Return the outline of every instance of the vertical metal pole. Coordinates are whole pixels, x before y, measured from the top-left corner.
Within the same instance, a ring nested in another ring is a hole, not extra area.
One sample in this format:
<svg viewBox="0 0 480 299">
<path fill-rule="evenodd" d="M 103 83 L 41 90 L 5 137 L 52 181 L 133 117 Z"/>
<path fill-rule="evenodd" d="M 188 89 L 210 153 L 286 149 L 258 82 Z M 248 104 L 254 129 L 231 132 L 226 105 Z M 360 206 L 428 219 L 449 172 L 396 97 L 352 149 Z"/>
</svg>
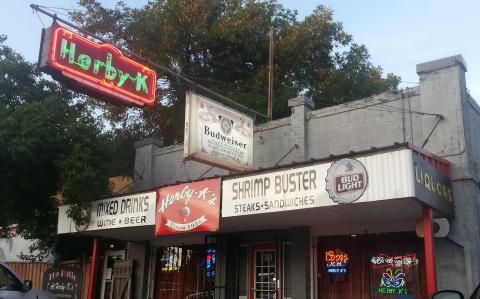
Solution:
<svg viewBox="0 0 480 299">
<path fill-rule="evenodd" d="M 423 211 L 423 217 L 424 239 L 425 260 L 426 274 L 426 279 L 427 295 L 430 296 L 437 291 L 437 286 L 436 273 L 435 252 L 433 226 L 433 213 L 431 207 L 424 206 Z"/>
<path fill-rule="evenodd" d="M 268 102 L 267 113 L 268 121 L 271 121 L 273 116 L 273 28 L 270 28 L 269 37 L 269 68 L 268 89 Z"/>
<path fill-rule="evenodd" d="M 94 239 L 91 261 L 90 279 L 88 289 L 88 294 L 87 299 L 94 299 L 96 298 L 97 288 L 97 276 L 99 272 L 100 258 L 100 240 L 97 238 Z"/>
</svg>

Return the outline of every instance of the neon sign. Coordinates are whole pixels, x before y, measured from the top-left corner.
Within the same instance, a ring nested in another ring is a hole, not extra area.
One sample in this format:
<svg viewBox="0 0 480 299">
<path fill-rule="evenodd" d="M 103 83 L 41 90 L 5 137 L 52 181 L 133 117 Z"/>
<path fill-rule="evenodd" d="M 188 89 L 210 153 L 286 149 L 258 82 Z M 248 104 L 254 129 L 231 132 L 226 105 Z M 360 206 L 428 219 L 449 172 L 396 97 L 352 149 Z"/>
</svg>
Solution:
<svg viewBox="0 0 480 299">
<path fill-rule="evenodd" d="M 371 261 L 374 269 L 389 267 L 402 268 L 407 269 L 414 266 L 418 265 L 418 260 L 415 253 L 398 256 L 394 256 L 392 257 L 382 253 L 378 255 L 380 256 L 372 257 Z"/>
<path fill-rule="evenodd" d="M 337 274 L 346 274 L 347 272 L 347 267 L 349 260 L 349 255 L 346 253 L 338 249 L 334 250 L 329 250 L 325 251 L 325 259 L 327 271 L 328 273 Z"/>
<path fill-rule="evenodd" d="M 408 294 L 408 290 L 406 289 L 405 274 L 403 268 L 387 268 L 380 278 L 380 285 L 377 291 L 380 294 L 396 294 L 400 295 L 404 294 Z"/>
<path fill-rule="evenodd" d="M 207 254 L 204 261 L 202 263 L 202 268 L 204 269 L 206 277 L 215 277 L 216 273 L 216 249 L 215 249 L 209 248 L 211 249 L 207 249 Z"/>
<path fill-rule="evenodd" d="M 43 32 L 39 64 L 39 68 L 49 73 L 56 79 L 64 83 L 73 90 L 96 97 L 100 97 L 112 102 L 140 106 L 153 106 L 155 102 L 156 82 L 156 75 L 155 71 L 124 56 L 120 50 L 109 44 L 98 44 L 68 29 L 55 25 Z"/>
</svg>

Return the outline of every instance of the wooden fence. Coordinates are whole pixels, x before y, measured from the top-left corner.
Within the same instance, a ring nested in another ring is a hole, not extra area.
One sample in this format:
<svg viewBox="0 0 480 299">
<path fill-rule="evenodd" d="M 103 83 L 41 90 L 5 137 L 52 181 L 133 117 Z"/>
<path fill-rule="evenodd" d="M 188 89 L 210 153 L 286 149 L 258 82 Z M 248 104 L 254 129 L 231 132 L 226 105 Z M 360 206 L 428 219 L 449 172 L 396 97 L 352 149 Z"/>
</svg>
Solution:
<svg viewBox="0 0 480 299">
<path fill-rule="evenodd" d="M 44 272 L 49 268 L 54 265 L 51 263 L 32 263 L 12 262 L 8 262 L 8 266 L 20 276 L 24 280 L 31 280 L 33 288 L 42 289 L 43 277 Z M 80 267 L 83 273 L 82 299 L 87 299 L 88 287 L 90 280 L 90 275 L 91 263 L 82 263 Z M 74 266 L 78 267 L 80 264 L 67 264 L 70 266 Z"/>
</svg>

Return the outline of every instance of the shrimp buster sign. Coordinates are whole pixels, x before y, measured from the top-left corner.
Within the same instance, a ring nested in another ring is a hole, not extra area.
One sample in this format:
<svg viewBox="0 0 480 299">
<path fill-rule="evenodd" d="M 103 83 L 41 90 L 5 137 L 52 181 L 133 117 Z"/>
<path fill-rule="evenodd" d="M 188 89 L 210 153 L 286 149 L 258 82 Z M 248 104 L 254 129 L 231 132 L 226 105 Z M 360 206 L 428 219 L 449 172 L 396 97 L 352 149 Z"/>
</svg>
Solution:
<svg viewBox="0 0 480 299">
<path fill-rule="evenodd" d="M 157 201 L 156 223 L 155 232 L 156 236 L 168 234 L 177 234 L 191 232 L 218 231 L 219 227 L 220 207 L 220 190 L 221 178 L 215 178 L 201 181 L 186 183 L 157 189 L 158 196 Z"/>
</svg>

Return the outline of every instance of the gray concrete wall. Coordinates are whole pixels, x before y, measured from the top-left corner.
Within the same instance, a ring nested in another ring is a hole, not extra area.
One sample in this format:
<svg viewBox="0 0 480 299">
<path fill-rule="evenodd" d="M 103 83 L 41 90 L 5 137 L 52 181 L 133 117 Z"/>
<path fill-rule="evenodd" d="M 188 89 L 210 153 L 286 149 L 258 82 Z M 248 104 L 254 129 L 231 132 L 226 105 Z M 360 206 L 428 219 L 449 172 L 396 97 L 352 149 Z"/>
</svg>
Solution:
<svg viewBox="0 0 480 299">
<path fill-rule="evenodd" d="M 479 205 L 480 196 L 480 107 L 468 94 L 463 102 L 465 119 L 464 121 L 465 127 L 466 145 L 465 149 L 468 156 L 465 160 L 464 153 L 455 155 L 455 157 L 461 156 L 460 162 L 469 170 L 463 173 L 463 177 L 457 177 L 455 184 L 464 187 L 466 195 L 458 199 L 462 206 L 456 209 L 460 220 L 466 213 L 469 217 L 464 221 L 460 221 L 462 225 L 460 229 L 464 231 L 464 238 L 469 240 L 467 245 L 469 249 L 467 256 L 467 268 L 470 263 L 478 267 L 472 267 L 472 287 L 474 288 L 480 281 L 480 259 L 479 255 L 480 249 L 480 237 L 479 233 L 480 223 L 480 203 Z M 469 287 L 469 292 L 473 289 Z"/>
<path fill-rule="evenodd" d="M 286 262 L 286 267 L 289 271 L 288 275 L 290 276 L 289 283 L 289 287 L 287 297 L 292 298 L 301 298 L 310 299 L 310 277 L 309 244 L 310 232 L 308 228 L 296 228 L 289 231 L 290 243 L 290 258 L 288 262 Z"/>
<path fill-rule="evenodd" d="M 332 155 L 345 154 L 351 151 L 358 151 L 367 150 L 373 147 L 380 147 L 389 146 L 395 143 L 402 143 L 411 141 L 412 130 L 418 141 L 419 116 L 415 113 L 410 114 L 407 110 L 409 100 L 412 110 L 417 111 L 419 103 L 418 89 L 413 89 L 403 93 L 387 93 L 362 100 L 314 111 L 309 115 L 308 128 L 308 140 L 310 144 L 310 154 L 308 158 L 318 159 Z"/>
<path fill-rule="evenodd" d="M 459 245 L 447 238 L 435 238 L 436 254 L 436 262 L 439 270 L 448 269 L 449 275 L 438 275 L 437 281 L 441 289 L 466 290 L 467 288 L 467 283 L 465 279 L 465 257 L 463 247 Z"/>
<path fill-rule="evenodd" d="M 410 142 L 452 162 L 452 174 L 455 203 L 455 218 L 451 222 L 451 230 L 448 236 L 457 246 L 441 241 L 437 242 L 439 289 L 454 285 L 462 286 L 464 293 L 470 293 L 480 279 L 480 250 L 479 221 L 480 209 L 478 203 L 479 196 L 480 130 L 480 107 L 468 96 L 465 80 L 466 65 L 461 56 L 455 56 L 416 65 L 420 81 L 420 86 L 397 92 L 385 93 L 346 104 L 312 111 L 311 102 L 302 96 L 288 101 L 292 112 L 291 117 L 256 126 L 254 137 L 254 168 L 264 168 L 321 158 L 342 154 L 387 146 L 397 143 Z M 183 144 L 164 147 L 154 142 L 137 143 L 135 174 L 135 189 L 139 190 L 224 174 L 229 172 L 207 165 L 190 161 L 183 162 Z M 464 256 L 465 262 L 453 270 L 445 266 L 451 250 L 456 257 Z M 462 270 L 464 274 L 463 280 L 459 274 Z"/>
<path fill-rule="evenodd" d="M 417 69 L 420 79 L 420 90 L 422 107 L 432 113 L 437 113 L 443 116 L 437 128 L 432 134 L 425 149 L 449 160 L 452 164 L 452 178 L 454 194 L 455 217 L 451 222 L 451 229 L 448 237 L 462 247 L 465 259 L 464 274 L 463 278 L 456 272 L 455 267 L 442 267 L 442 263 L 438 263 L 439 270 L 438 272 L 439 288 L 446 288 L 452 285 L 460 285 L 464 282 L 466 288 L 461 290 L 466 294 L 470 294 L 479 281 L 480 261 L 478 253 L 480 249 L 479 226 L 478 193 L 474 183 L 471 179 L 471 169 L 475 159 L 475 155 L 477 142 L 469 132 L 468 127 L 480 125 L 480 121 L 469 106 L 465 77 L 466 65 L 461 56 L 454 56 L 418 65 Z M 444 261 L 460 255 L 460 247 L 450 247 L 448 252 L 442 247 L 441 243 L 438 247 L 437 259 Z M 424 121 L 423 130 L 424 135 L 429 134 L 428 128 L 435 126 L 431 121 Z"/>
<path fill-rule="evenodd" d="M 148 290 L 147 285 L 148 281 L 149 261 L 149 247 L 148 243 L 128 242 L 127 245 L 127 258 L 132 259 L 134 263 L 133 272 L 133 299 L 137 299 L 146 298 Z"/>
</svg>

